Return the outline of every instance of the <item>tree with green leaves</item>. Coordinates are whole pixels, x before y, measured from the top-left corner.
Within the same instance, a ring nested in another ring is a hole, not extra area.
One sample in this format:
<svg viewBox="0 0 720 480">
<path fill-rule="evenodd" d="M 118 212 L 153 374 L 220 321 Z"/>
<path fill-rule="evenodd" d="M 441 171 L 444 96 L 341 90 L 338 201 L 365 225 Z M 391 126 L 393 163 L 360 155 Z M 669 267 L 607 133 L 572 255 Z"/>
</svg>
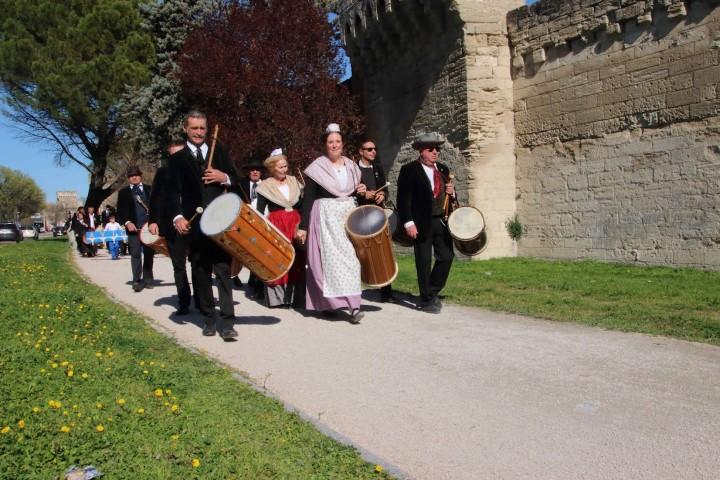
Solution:
<svg viewBox="0 0 720 480">
<path fill-rule="evenodd" d="M 43 192 L 33 179 L 21 172 L 0 165 L 0 220 L 15 220 L 16 215 L 19 211 L 19 218 L 25 218 L 42 210 L 45 205 L 45 196 Z"/>
<path fill-rule="evenodd" d="M 5 106 L 4 111 L 27 140 L 43 142 L 52 148 L 60 165 L 75 162 L 87 170 L 90 178 L 87 200 L 88 204 L 98 205 L 125 180 L 123 175 L 113 183 L 107 179 L 108 159 L 122 133 L 118 104 L 124 91 L 144 85 L 150 78 L 149 67 L 155 60 L 152 38 L 142 27 L 139 6 L 142 0 L 74 0 L 70 2 L 59 2 L 55 0 L 2 0 L 3 17 L 0 21 L 0 90 Z"/>
<path fill-rule="evenodd" d="M 134 145 L 138 152 L 146 158 L 159 159 L 171 138 L 182 135 L 182 116 L 188 108 L 183 99 L 178 76 L 179 68 L 176 62 L 176 56 L 181 50 L 187 34 L 220 6 L 220 0 L 165 0 L 141 5 L 142 22 L 144 29 L 153 37 L 157 61 L 151 69 L 152 77 L 149 83 L 141 88 L 127 91 L 122 100 L 121 105 L 126 140 Z"/>
</svg>

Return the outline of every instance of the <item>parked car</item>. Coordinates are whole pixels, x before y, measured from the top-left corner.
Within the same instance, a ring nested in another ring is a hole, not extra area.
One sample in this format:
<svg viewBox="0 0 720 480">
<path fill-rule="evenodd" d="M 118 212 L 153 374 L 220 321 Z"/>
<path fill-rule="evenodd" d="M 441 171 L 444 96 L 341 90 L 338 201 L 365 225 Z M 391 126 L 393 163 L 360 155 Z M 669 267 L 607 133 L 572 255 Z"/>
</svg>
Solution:
<svg viewBox="0 0 720 480">
<path fill-rule="evenodd" d="M 19 242 L 23 240 L 23 233 L 15 222 L 0 222 L 0 240 L 8 241 L 12 241 Z"/>
<path fill-rule="evenodd" d="M 32 238 L 38 241 L 39 237 L 39 233 L 37 229 L 34 225 L 22 225 L 21 227 L 22 233 L 24 238 Z"/>
<path fill-rule="evenodd" d="M 56 237 L 66 235 L 66 231 L 63 225 L 58 225 L 54 227 L 53 226 L 52 231 L 53 237 Z"/>
</svg>

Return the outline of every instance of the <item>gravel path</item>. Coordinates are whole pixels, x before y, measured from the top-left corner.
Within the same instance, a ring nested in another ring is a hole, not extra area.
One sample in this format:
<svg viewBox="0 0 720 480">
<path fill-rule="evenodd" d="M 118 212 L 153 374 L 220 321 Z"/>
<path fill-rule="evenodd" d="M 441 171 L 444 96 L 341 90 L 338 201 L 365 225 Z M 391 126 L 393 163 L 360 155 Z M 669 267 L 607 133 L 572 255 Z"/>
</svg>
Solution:
<svg viewBox="0 0 720 480">
<path fill-rule="evenodd" d="M 169 259 L 156 256 L 155 276 L 161 283 L 136 294 L 131 288 L 129 258 L 112 262 L 102 249 L 98 258 L 75 258 L 78 270 L 117 300 L 138 310 L 183 345 L 193 347 L 245 373 L 259 387 L 315 423 L 323 431 L 358 448 L 366 459 L 380 464 L 402 478 L 436 479 L 713 479 L 720 479 L 720 348 L 661 337 L 614 332 L 446 304 L 440 316 L 413 311 L 406 305 L 376 303 L 376 292 L 366 292 L 365 317 L 360 325 L 326 320 L 288 310 L 268 309 L 246 298 L 242 290 L 235 290 L 238 342 L 225 343 L 218 337 L 201 337 L 199 313 L 174 318 L 175 293 Z"/>
</svg>

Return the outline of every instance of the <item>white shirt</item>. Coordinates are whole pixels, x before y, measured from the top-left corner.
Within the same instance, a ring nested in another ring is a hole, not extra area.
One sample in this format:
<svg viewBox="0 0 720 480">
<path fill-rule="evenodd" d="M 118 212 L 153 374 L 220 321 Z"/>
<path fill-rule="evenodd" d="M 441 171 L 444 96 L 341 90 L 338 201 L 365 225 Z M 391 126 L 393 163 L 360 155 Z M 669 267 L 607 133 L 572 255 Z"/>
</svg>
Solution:
<svg viewBox="0 0 720 480">
<path fill-rule="evenodd" d="M 113 231 L 117 230 L 121 232 L 122 228 L 117 222 L 108 222 L 106 225 L 104 230 L 107 231 Z"/>
<path fill-rule="evenodd" d="M 339 182 L 340 190 L 344 190 L 347 188 L 348 178 L 347 170 L 343 164 L 340 168 L 334 166 L 332 167 Z"/>
<path fill-rule="evenodd" d="M 207 156 L 209 149 L 208 144 L 204 143 L 199 147 L 187 140 L 186 144 L 192 153 L 193 156 L 197 158 L 197 151 L 199 148 L 203 155 L 203 159 L 207 160 Z M 225 173 L 226 180 L 220 185 L 230 186 L 231 184 L 229 176 Z M 174 224 L 178 219 L 184 216 L 181 214 L 177 214 L 173 219 Z"/>
<path fill-rule="evenodd" d="M 282 193 L 284 197 L 288 200 L 290 199 L 290 190 L 289 185 L 285 184 L 280 184 L 282 185 L 278 185 L 278 190 Z"/>
</svg>

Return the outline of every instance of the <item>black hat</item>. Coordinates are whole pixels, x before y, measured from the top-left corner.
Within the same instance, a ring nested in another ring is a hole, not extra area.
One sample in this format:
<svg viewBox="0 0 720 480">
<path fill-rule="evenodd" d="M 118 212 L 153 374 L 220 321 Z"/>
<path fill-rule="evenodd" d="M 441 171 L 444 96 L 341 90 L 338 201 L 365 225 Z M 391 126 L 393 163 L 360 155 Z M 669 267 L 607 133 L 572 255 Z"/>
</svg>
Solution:
<svg viewBox="0 0 720 480">
<path fill-rule="evenodd" d="M 128 167 L 126 174 L 127 177 L 135 176 L 136 175 L 140 176 L 143 174 L 142 173 L 139 167 L 135 165 L 136 166 L 132 166 Z"/>
<path fill-rule="evenodd" d="M 246 171 L 255 170 L 263 171 L 265 167 L 264 166 L 259 160 L 252 160 L 246 164 L 242 166 L 242 169 Z"/>
</svg>

